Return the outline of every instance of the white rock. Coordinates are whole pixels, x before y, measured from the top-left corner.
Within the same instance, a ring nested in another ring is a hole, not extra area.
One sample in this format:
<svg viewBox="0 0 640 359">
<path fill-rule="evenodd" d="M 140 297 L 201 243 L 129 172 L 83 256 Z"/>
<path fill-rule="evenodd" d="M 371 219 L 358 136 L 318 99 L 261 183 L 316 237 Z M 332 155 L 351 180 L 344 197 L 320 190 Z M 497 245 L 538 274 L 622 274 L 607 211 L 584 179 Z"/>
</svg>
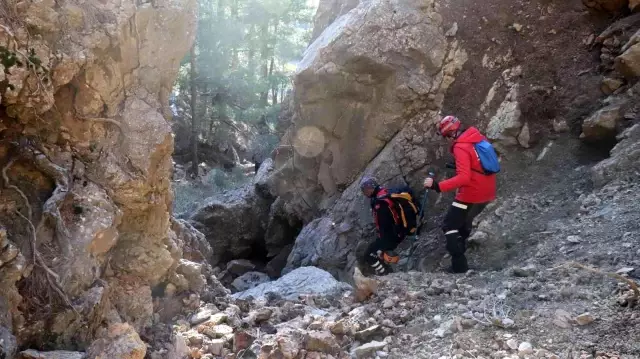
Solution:
<svg viewBox="0 0 640 359">
<path fill-rule="evenodd" d="M 211 342 L 208 346 L 209 349 L 208 352 L 214 355 L 218 356 L 222 355 L 222 354 L 224 347 L 225 342 L 224 339 L 215 339 L 211 341 Z"/>
<path fill-rule="evenodd" d="M 354 349 L 354 353 L 357 359 L 365 358 L 381 350 L 386 346 L 385 342 L 372 341 L 372 342 L 362 345 Z"/>
<path fill-rule="evenodd" d="M 624 267 L 616 271 L 617 274 L 627 274 L 635 270 L 634 269 L 633 267 Z"/>
<path fill-rule="evenodd" d="M 521 355 L 529 355 L 533 353 L 533 348 L 531 343 L 527 342 L 522 342 L 518 347 L 518 354 Z"/>
<path fill-rule="evenodd" d="M 518 342 L 514 339 L 509 339 L 506 343 L 506 344 L 510 349 L 515 350 L 519 348 L 519 346 Z"/>
<path fill-rule="evenodd" d="M 384 309 L 388 309 L 393 307 L 395 303 L 394 302 L 391 298 L 388 298 L 383 301 L 382 305 Z"/>
<path fill-rule="evenodd" d="M 566 238 L 567 242 L 575 244 L 580 243 L 582 241 L 580 237 L 575 235 L 571 235 Z"/>
</svg>

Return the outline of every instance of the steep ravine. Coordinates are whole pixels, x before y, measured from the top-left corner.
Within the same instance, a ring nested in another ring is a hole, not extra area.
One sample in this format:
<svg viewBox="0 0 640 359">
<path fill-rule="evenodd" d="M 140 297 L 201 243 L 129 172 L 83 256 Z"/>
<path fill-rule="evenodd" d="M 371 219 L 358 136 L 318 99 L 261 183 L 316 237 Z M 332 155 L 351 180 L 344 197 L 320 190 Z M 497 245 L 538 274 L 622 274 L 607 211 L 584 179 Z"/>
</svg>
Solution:
<svg viewBox="0 0 640 359">
<path fill-rule="evenodd" d="M 279 150 L 249 186 L 212 198 L 194 214 L 178 219 L 171 217 L 171 155 L 174 148 L 166 102 L 180 62 L 194 41 L 195 0 L 118 1 L 26 0 L 0 3 L 0 43 L 6 43 L 0 75 L 0 164 L 2 171 L 0 218 L 0 359 L 50 359 L 377 358 L 640 358 L 638 294 L 633 282 L 638 270 L 638 175 L 640 171 L 640 128 L 639 119 L 640 27 L 634 1 L 583 0 L 590 10 L 578 2 L 428 0 L 347 2 L 321 1 L 312 42 L 294 78 L 294 87 L 283 123 L 290 123 Z M 442 111 L 456 113 L 488 134 L 501 152 L 500 197 L 479 217 L 469 256 L 473 271 L 456 276 L 441 272 L 447 260 L 437 223 L 451 195 L 431 195 L 428 227 L 414 256 L 399 266 L 400 272 L 383 278 L 365 278 L 356 270 L 358 249 L 374 236 L 369 210 L 355 183 L 363 173 L 373 173 L 388 184 L 406 180 L 417 188 L 428 167 L 439 168 L 448 159 L 446 145 L 434 134 L 433 125 Z M 221 283 L 248 267 L 240 259 L 253 256 L 277 259 L 270 277 L 254 288 L 233 294 Z M 599 152 L 614 146 L 604 159 Z"/>
</svg>

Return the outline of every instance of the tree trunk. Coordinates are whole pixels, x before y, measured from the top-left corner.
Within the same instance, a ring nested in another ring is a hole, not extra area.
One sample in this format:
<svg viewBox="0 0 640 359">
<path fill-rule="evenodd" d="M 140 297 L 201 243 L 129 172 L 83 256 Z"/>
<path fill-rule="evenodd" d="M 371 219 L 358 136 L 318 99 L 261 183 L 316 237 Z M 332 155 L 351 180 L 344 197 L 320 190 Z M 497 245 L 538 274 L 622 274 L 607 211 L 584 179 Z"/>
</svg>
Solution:
<svg viewBox="0 0 640 359">
<path fill-rule="evenodd" d="M 270 63 L 269 72 L 269 76 L 271 84 L 272 100 L 272 105 L 276 105 L 278 102 L 277 95 L 278 91 L 277 88 L 277 84 L 273 79 L 274 61 L 275 63 L 274 56 L 272 55 Z"/>
<path fill-rule="evenodd" d="M 268 99 L 268 73 L 269 51 L 269 25 L 268 20 L 262 25 L 260 30 L 261 34 L 261 70 L 262 80 L 265 87 L 264 91 L 260 95 L 260 101 L 259 103 L 261 107 L 266 107 Z"/>
<path fill-rule="evenodd" d="M 251 80 L 255 80 L 255 44 L 254 40 L 255 32 L 255 26 L 251 25 L 248 36 L 249 37 L 248 41 L 249 45 L 248 58 L 248 68 L 250 75 Z"/>
<path fill-rule="evenodd" d="M 238 49 L 238 45 L 237 43 L 233 45 L 232 50 L 231 68 L 232 70 L 236 70 L 239 64 Z M 239 22 L 238 9 L 238 0 L 233 0 L 231 10 L 231 15 L 235 22 L 237 23 Z"/>
<path fill-rule="evenodd" d="M 197 178 L 198 172 L 198 124 L 196 107 L 197 105 L 197 87 L 196 82 L 197 78 L 196 65 L 196 58 L 195 49 L 196 45 L 195 42 L 190 51 L 190 77 L 191 99 L 191 138 L 192 158 L 191 175 Z"/>
<path fill-rule="evenodd" d="M 218 5 L 216 13 L 218 20 L 220 20 L 224 18 L 224 14 L 225 0 L 218 0 Z"/>
</svg>

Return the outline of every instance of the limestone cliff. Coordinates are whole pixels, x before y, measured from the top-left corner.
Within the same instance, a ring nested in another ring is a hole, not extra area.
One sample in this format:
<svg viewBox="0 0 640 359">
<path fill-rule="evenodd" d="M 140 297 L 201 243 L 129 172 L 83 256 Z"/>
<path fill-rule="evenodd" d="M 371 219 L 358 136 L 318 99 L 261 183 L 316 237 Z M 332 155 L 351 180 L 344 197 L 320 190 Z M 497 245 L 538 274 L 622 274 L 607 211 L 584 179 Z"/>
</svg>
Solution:
<svg viewBox="0 0 640 359">
<path fill-rule="evenodd" d="M 125 330 L 110 327 L 121 322 L 129 322 L 134 336 L 153 321 L 152 288 L 164 288 L 193 289 L 185 278 L 190 272 L 181 260 L 183 243 L 170 228 L 171 193 L 170 189 L 171 157 L 173 146 L 167 101 L 180 62 L 195 39 L 196 5 L 195 0 L 117 1 L 12 1 L 0 3 L 0 41 L 3 57 L 0 75 L 0 161 L 4 183 L 0 195 L 0 223 L 3 227 L 0 267 L 0 326 L 12 329 L 20 344 L 85 349 L 96 338 Z M 144 357 L 144 350 L 130 357 Z"/>
</svg>

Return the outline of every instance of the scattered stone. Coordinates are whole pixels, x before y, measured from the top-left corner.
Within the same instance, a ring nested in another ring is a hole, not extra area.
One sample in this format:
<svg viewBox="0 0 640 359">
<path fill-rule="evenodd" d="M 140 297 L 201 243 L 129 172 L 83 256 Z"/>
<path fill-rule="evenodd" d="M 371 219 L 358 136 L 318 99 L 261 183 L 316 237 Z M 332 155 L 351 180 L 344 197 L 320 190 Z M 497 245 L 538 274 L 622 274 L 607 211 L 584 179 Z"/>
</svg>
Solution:
<svg viewBox="0 0 640 359">
<path fill-rule="evenodd" d="M 518 342 L 514 339 L 508 339 L 506 343 L 507 347 L 512 350 L 516 350 L 520 347 L 519 346 Z"/>
<path fill-rule="evenodd" d="M 618 89 L 624 84 L 623 80 L 617 79 L 615 78 L 605 77 L 602 82 L 602 84 L 601 88 L 602 92 L 608 95 L 611 94 Z"/>
<path fill-rule="evenodd" d="M 345 324 L 345 320 L 344 319 L 343 320 L 339 320 L 339 321 L 334 323 L 330 323 L 328 326 L 331 333 L 335 335 L 343 335 L 347 333 L 347 328 Z"/>
<path fill-rule="evenodd" d="M 517 138 L 518 143 L 524 148 L 529 148 L 530 146 L 531 136 L 528 123 L 526 121 L 520 132 Z"/>
<path fill-rule="evenodd" d="M 93 342 L 87 351 L 88 358 L 115 358 L 138 359 L 144 359 L 147 348 L 145 344 L 140 338 L 136 331 L 128 323 L 122 324 L 114 324 L 109 327 L 107 335 Z"/>
<path fill-rule="evenodd" d="M 211 354 L 218 356 L 222 355 L 224 348 L 225 341 L 222 339 L 213 339 L 208 345 L 208 352 Z"/>
<path fill-rule="evenodd" d="M 623 267 L 616 271 L 617 274 L 621 274 L 622 275 L 630 273 L 634 271 L 636 269 L 632 267 Z"/>
<path fill-rule="evenodd" d="M 336 353 L 341 349 L 337 342 L 334 336 L 330 332 L 322 331 L 320 332 L 312 332 L 308 333 L 305 337 L 304 343 L 304 347 L 306 350 L 313 351 L 330 354 L 332 353 Z"/>
<path fill-rule="evenodd" d="M 535 270 L 536 270 L 535 266 L 531 265 L 527 265 L 529 266 L 521 267 L 513 267 L 512 272 L 513 276 L 518 277 L 529 277 L 535 275 Z"/>
<path fill-rule="evenodd" d="M 561 328 L 566 329 L 571 327 L 571 314 L 563 310 L 559 309 L 555 311 L 555 317 L 553 321 L 554 325 Z"/>
<path fill-rule="evenodd" d="M 626 51 L 615 59 L 615 68 L 623 75 L 628 78 L 634 78 L 640 75 L 640 43 L 637 43 L 632 46 L 626 49 Z"/>
<path fill-rule="evenodd" d="M 382 306 L 385 310 L 386 309 L 392 308 L 395 304 L 393 300 L 391 298 L 387 298 L 383 301 Z"/>
<path fill-rule="evenodd" d="M 566 238 L 567 242 L 574 244 L 577 244 L 582 242 L 582 240 L 579 236 L 575 235 L 571 235 Z"/>
<path fill-rule="evenodd" d="M 582 326 L 587 325 L 592 323 L 595 319 L 589 312 L 586 312 L 576 317 L 576 319 L 575 319 L 578 324 Z"/>
<path fill-rule="evenodd" d="M 457 22 L 454 22 L 450 29 L 445 33 L 445 36 L 448 37 L 455 37 L 457 33 L 458 29 L 458 25 Z"/>
<path fill-rule="evenodd" d="M 40 352 L 33 350 L 27 350 L 20 353 L 17 359 L 86 359 L 86 354 L 80 352 L 62 351 Z M 2 347 L 0 344 L 0 348 Z"/>
<path fill-rule="evenodd" d="M 562 119 L 554 119 L 553 122 L 553 128 L 554 132 L 558 133 L 562 133 L 567 132 L 570 130 L 569 126 L 566 120 Z"/>
<path fill-rule="evenodd" d="M 366 344 L 360 346 L 354 349 L 354 353 L 356 358 L 361 359 L 369 357 L 376 353 L 378 351 L 383 349 L 387 344 L 384 342 L 373 341 Z"/>
<path fill-rule="evenodd" d="M 433 335 L 434 335 L 439 338 L 443 338 L 449 335 L 453 334 L 452 327 L 454 324 L 453 320 L 449 320 L 449 321 L 442 322 L 438 328 L 433 331 Z"/>
<path fill-rule="evenodd" d="M 261 284 L 270 282 L 271 278 L 267 274 L 260 272 L 252 271 L 245 273 L 233 280 L 231 286 L 237 291 L 244 291 L 255 287 Z"/>
<path fill-rule="evenodd" d="M 207 304 L 207 306 L 203 308 L 192 316 L 190 319 L 190 323 L 192 326 L 196 326 L 207 321 L 211 319 L 212 315 L 218 313 L 219 311 L 217 307 L 216 307 L 212 304 Z"/>
<path fill-rule="evenodd" d="M 592 142 L 596 142 L 604 140 L 615 140 L 618 124 L 622 119 L 621 108 L 621 104 L 612 104 L 597 111 L 584 121 L 582 125 L 582 133 L 579 137 L 585 141 Z"/>
<path fill-rule="evenodd" d="M 267 321 L 271 318 L 273 314 L 273 310 L 268 308 L 263 308 L 256 311 L 254 319 L 256 323 L 258 323 Z"/>
<path fill-rule="evenodd" d="M 377 325 L 375 325 L 366 329 L 359 331 L 355 333 L 355 339 L 361 342 L 366 342 L 371 340 L 375 338 L 375 337 L 384 336 L 384 333 L 381 326 Z"/>
<path fill-rule="evenodd" d="M 233 334 L 233 328 L 229 326 L 224 324 L 219 324 L 221 325 L 215 325 L 211 327 L 204 327 L 201 329 L 203 334 L 204 334 L 213 339 L 216 339 L 224 337 Z"/>
<path fill-rule="evenodd" d="M 515 31 L 520 32 L 522 31 L 523 27 L 524 26 L 518 23 L 513 23 L 513 25 L 512 26 Z"/>
<path fill-rule="evenodd" d="M 534 351 L 533 350 L 532 344 L 528 342 L 522 342 L 518 347 L 518 354 L 521 356 L 529 355 L 533 354 Z"/>
<path fill-rule="evenodd" d="M 238 276 L 240 276 L 248 272 L 252 271 L 257 267 L 253 263 L 248 260 L 242 259 L 233 260 L 228 262 L 226 270 L 232 274 Z"/>
<path fill-rule="evenodd" d="M 189 332 L 187 335 L 187 339 L 190 345 L 199 347 L 203 345 L 204 340 L 204 336 L 203 335 L 199 333 Z"/>
<path fill-rule="evenodd" d="M 596 35 L 594 34 L 590 34 L 588 37 L 583 40 L 583 44 L 587 46 L 591 46 L 594 42 L 596 38 Z"/>
<path fill-rule="evenodd" d="M 307 329 L 312 330 L 320 330 L 323 328 L 323 324 L 325 324 L 321 321 L 315 321 L 310 324 L 309 325 Z"/>
<path fill-rule="evenodd" d="M 229 316 L 225 313 L 217 313 L 213 315 L 207 320 L 207 321 L 199 325 L 198 327 L 204 327 L 202 326 L 210 327 L 227 322 Z"/>
</svg>

